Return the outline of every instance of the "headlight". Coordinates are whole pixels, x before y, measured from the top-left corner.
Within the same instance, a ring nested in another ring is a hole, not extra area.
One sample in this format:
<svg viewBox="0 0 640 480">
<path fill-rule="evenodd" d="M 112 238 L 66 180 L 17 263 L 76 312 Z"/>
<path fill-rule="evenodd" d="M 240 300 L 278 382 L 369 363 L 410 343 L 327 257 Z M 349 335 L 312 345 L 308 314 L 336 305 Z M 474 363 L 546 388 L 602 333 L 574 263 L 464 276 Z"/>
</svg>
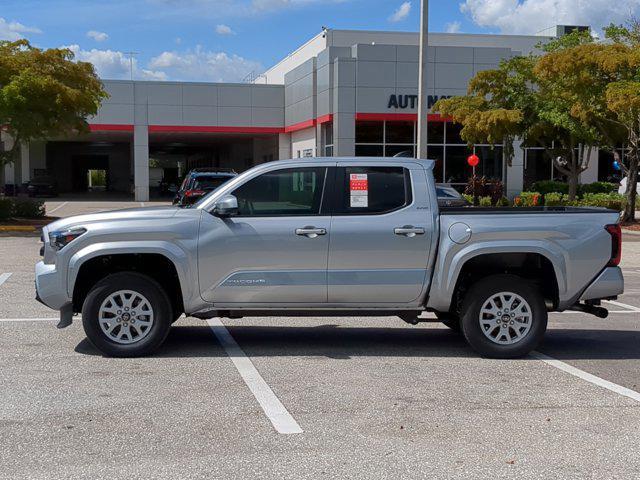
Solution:
<svg viewBox="0 0 640 480">
<path fill-rule="evenodd" d="M 82 228 L 73 228 L 65 230 L 50 232 L 49 235 L 50 244 L 53 249 L 57 251 L 62 249 L 68 244 L 83 234 L 86 233 L 86 229 Z"/>
</svg>

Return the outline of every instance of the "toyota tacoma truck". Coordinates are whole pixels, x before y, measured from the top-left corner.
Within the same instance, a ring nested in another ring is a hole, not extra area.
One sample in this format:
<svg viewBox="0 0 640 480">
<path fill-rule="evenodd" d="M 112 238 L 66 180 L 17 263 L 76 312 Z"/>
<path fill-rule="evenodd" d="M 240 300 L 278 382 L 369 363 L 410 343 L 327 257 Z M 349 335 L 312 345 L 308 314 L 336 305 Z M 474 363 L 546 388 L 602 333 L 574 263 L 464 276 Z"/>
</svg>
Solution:
<svg viewBox="0 0 640 480">
<path fill-rule="evenodd" d="M 128 209 L 63 218 L 43 228 L 42 259 L 35 268 L 37 299 L 60 313 L 59 327 L 70 325 L 74 313 L 81 312 L 83 326 L 89 340 L 107 356 L 147 355 L 162 345 L 174 321 L 183 314 L 196 318 L 267 316 L 397 316 L 412 324 L 427 320 L 423 312 L 431 312 L 448 327 L 461 332 L 471 347 L 485 357 L 517 358 L 533 350 L 546 332 L 548 311 L 578 310 L 604 318 L 607 314 L 600 301 L 615 298 L 623 292 L 624 284 L 620 267 L 621 237 L 618 212 L 595 208 L 438 208 L 432 161 L 401 158 L 322 158 L 271 162 L 254 167 L 221 186 L 189 208 L 168 207 Z"/>
</svg>

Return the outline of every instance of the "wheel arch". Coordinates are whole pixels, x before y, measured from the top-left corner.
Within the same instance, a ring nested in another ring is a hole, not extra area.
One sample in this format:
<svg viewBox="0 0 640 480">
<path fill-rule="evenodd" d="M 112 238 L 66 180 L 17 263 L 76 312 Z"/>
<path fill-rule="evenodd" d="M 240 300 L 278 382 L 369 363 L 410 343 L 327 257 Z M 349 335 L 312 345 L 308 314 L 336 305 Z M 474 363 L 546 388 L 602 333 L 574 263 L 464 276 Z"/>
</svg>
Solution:
<svg viewBox="0 0 640 480">
<path fill-rule="evenodd" d="M 67 284 L 69 298 L 73 299 L 74 311 L 80 311 L 85 297 L 92 287 L 100 280 L 110 274 L 125 271 L 132 271 L 148 275 L 164 287 L 170 297 L 175 309 L 182 312 L 194 293 L 192 286 L 198 282 L 189 281 L 191 274 L 184 266 L 189 264 L 186 254 L 180 249 L 174 245 L 166 242 L 158 242 L 166 245 L 139 245 L 133 248 L 130 242 L 125 246 L 110 244 L 95 244 L 76 253 L 71 259 L 69 265 Z"/>
<path fill-rule="evenodd" d="M 471 245 L 441 259 L 438 263 L 439 271 L 438 276 L 434 278 L 433 288 L 427 306 L 439 311 L 449 311 L 459 300 L 460 288 L 466 285 L 465 281 L 468 271 L 483 265 L 482 276 L 486 276 L 501 273 L 511 273 L 534 280 L 539 280 L 540 276 L 531 275 L 524 271 L 521 266 L 537 260 L 540 266 L 536 273 L 540 273 L 540 268 L 547 277 L 549 281 L 545 288 L 545 300 L 549 300 L 553 308 L 557 308 L 563 295 L 567 290 L 566 266 L 567 262 L 564 254 L 560 251 L 553 251 L 536 243 L 519 244 L 511 242 L 502 244 L 494 242 L 490 245 Z"/>
</svg>

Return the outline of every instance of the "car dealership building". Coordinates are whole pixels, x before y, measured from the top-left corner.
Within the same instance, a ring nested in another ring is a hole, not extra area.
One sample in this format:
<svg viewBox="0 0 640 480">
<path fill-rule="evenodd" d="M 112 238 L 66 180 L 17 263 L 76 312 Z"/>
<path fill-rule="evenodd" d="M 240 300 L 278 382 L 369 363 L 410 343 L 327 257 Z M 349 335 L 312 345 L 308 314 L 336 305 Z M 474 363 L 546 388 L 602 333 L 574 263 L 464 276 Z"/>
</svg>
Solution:
<svg viewBox="0 0 640 480">
<path fill-rule="evenodd" d="M 216 167 L 240 171 L 266 161 L 296 157 L 331 156 L 372 156 L 415 155 L 419 56 L 418 33 L 330 30 L 320 33 L 250 83 L 199 83 L 104 80 L 109 95 L 96 116 L 88 119 L 91 134 L 24 145 L 18 161 L 5 167 L 4 182 L 19 187 L 38 175 L 51 175 L 62 194 L 87 191 L 89 170 L 105 171 L 107 191 L 133 194 L 139 202 L 157 194 L 162 184 L 175 183 L 192 167 Z M 473 151 L 482 159 L 476 173 L 503 180 L 512 195 L 534 181 L 558 177 L 549 160 L 537 149 L 515 149 L 516 156 L 511 165 L 505 164 L 501 146 L 477 145 L 471 150 L 460 137 L 460 126 L 446 121 L 436 114 L 429 114 L 428 143 L 429 158 L 435 160 L 437 181 L 463 185 L 472 172 L 465 159 Z M 534 51 L 538 43 L 551 37 L 531 36 L 433 33 L 429 37 L 427 93 L 431 105 L 439 98 L 465 94 L 468 82 L 479 71 L 496 67 L 501 59 Z M 607 179 L 612 173 L 606 152 L 595 152 L 589 169 L 581 175 L 584 183 Z M 558 26 L 554 33 L 559 36 L 572 27 Z"/>
</svg>

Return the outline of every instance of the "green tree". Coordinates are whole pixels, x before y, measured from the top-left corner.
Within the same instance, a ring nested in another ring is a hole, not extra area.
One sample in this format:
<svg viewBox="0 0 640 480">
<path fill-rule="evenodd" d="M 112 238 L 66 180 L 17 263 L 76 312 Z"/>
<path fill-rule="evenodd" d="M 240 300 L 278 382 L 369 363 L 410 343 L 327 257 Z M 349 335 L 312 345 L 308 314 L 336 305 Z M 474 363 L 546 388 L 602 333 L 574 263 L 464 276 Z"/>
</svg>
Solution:
<svg viewBox="0 0 640 480">
<path fill-rule="evenodd" d="M 29 141 L 86 132 L 88 128 L 85 118 L 96 113 L 102 100 L 107 96 L 92 64 L 85 62 L 75 62 L 73 53 L 66 48 L 44 50 L 31 46 L 27 40 L 19 40 L 14 42 L 0 41 L 0 127 L 14 139 L 13 145 L 6 151 L 0 148 L 0 171 L 4 171 L 3 166 L 14 161 L 17 156 L 21 144 Z"/>
<path fill-rule="evenodd" d="M 539 60 L 536 72 L 543 81 L 552 83 L 558 87 L 555 97 L 559 103 L 567 108 L 570 118 L 589 127 L 602 146 L 616 152 L 616 146 L 623 145 L 626 152 L 624 170 L 627 177 L 627 201 L 622 220 L 635 221 L 635 213 L 640 145 L 640 24 L 633 19 L 627 26 L 611 25 L 604 29 L 608 42 L 581 44 L 568 49 L 553 51 Z"/>
<path fill-rule="evenodd" d="M 497 69 L 479 72 L 470 82 L 467 96 L 441 100 L 433 108 L 462 125 L 462 138 L 471 143 L 504 143 L 508 164 L 514 155 L 512 144 L 516 137 L 522 138 L 524 146 L 539 145 L 545 147 L 545 152 L 553 161 L 556 168 L 569 178 L 569 196 L 571 200 L 575 199 L 580 175 L 588 166 L 591 150 L 602 142 L 602 132 L 585 118 L 572 115 L 572 99 L 564 94 L 566 86 L 552 76 L 545 76 L 545 70 L 540 65 L 541 59 L 560 52 L 568 52 L 580 46 L 591 45 L 593 41 L 590 35 L 584 32 L 575 32 L 538 47 L 542 50 L 540 55 L 519 56 L 503 61 Z"/>
</svg>

